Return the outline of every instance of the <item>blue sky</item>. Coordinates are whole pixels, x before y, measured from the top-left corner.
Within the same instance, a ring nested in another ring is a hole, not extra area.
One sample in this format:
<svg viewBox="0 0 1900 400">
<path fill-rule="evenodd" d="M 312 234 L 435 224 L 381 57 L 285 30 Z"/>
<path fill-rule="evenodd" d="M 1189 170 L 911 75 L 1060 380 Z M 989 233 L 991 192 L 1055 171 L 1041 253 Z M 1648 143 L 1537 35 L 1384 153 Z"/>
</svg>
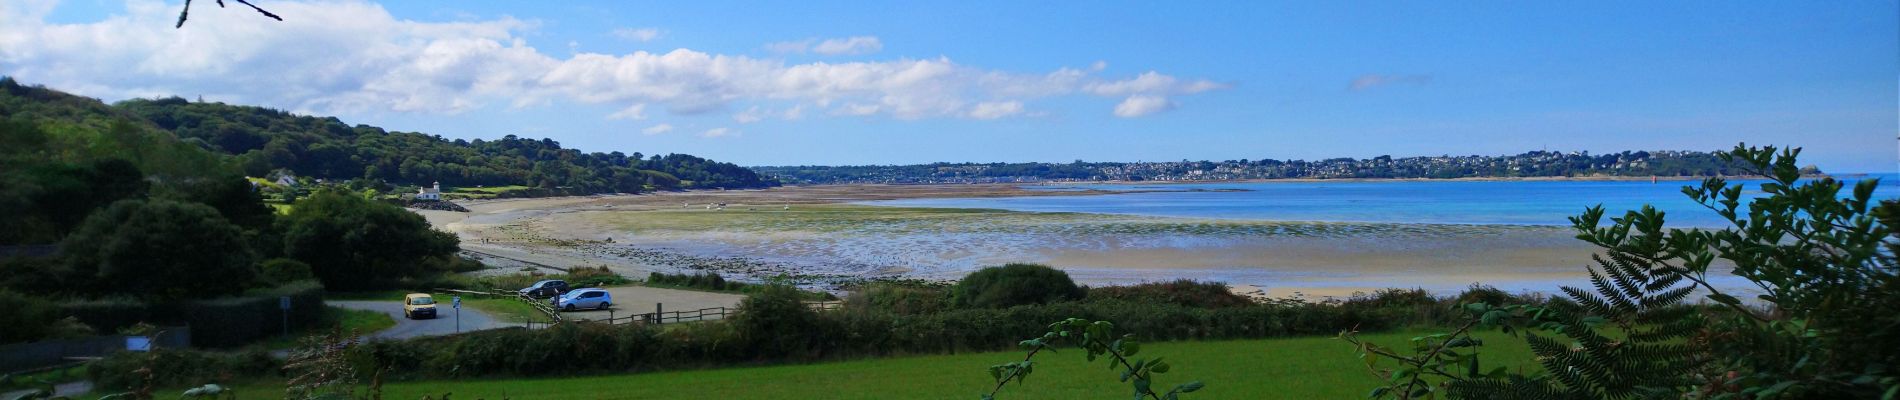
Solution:
<svg viewBox="0 0 1900 400">
<path fill-rule="evenodd" d="M 0 1 L 0 74 L 109 100 L 176 94 L 339 117 L 347 121 L 458 138 L 547 137 L 589 151 L 683 152 L 749 165 L 907 163 L 942 161 L 1105 161 L 1352 157 L 1516 153 L 1529 150 L 1724 149 L 1738 142 L 1805 146 L 1807 159 L 1829 170 L 1895 172 L 1900 152 L 1900 9 L 1895 2 L 1381 2 L 1032 3 L 1018 2 L 785 2 L 765 4 L 721 2 L 464 2 L 255 1 L 288 19 L 281 23 L 202 1 L 184 29 L 170 29 L 179 2 L 71 0 L 56 3 Z"/>
</svg>

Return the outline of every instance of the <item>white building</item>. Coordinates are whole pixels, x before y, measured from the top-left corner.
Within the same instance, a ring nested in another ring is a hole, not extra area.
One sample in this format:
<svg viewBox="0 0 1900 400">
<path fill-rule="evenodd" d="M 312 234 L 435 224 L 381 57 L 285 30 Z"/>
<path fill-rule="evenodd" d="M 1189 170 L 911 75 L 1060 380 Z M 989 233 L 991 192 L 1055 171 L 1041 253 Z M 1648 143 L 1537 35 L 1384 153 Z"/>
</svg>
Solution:
<svg viewBox="0 0 1900 400">
<path fill-rule="evenodd" d="M 439 181 L 434 182 L 432 187 L 424 188 L 419 189 L 419 190 L 415 197 L 416 200 L 424 200 L 437 201 L 441 200 L 441 190 Z"/>
</svg>

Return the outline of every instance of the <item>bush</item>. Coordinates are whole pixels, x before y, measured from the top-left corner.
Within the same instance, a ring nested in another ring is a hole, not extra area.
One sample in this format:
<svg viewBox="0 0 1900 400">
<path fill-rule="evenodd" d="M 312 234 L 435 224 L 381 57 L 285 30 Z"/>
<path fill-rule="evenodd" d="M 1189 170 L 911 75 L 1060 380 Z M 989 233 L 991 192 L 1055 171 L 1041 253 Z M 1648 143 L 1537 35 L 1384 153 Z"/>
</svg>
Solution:
<svg viewBox="0 0 1900 400">
<path fill-rule="evenodd" d="M 936 313 L 950 309 L 949 291 L 941 288 L 922 287 L 882 283 L 874 283 L 858 290 L 846 297 L 844 309 L 855 311 L 874 311 L 908 315 Z"/>
<path fill-rule="evenodd" d="M 309 265 L 294 259 L 276 258 L 265 261 L 259 265 L 259 274 L 261 279 L 270 285 L 281 285 L 299 281 L 312 280 L 314 276 Z"/>
<path fill-rule="evenodd" d="M 1113 299 L 1140 303 L 1144 302 L 1161 303 L 1203 308 L 1220 308 L 1245 306 L 1255 304 L 1253 300 L 1233 293 L 1226 284 L 1215 282 L 1201 282 L 1185 279 L 1159 283 L 1147 283 L 1129 286 L 1112 286 L 1092 288 L 1087 293 L 1087 299 L 1091 301 Z"/>
<path fill-rule="evenodd" d="M 667 286 L 717 291 L 743 291 L 748 285 L 742 282 L 729 282 L 716 272 L 712 272 L 688 274 L 670 274 L 658 272 L 651 272 L 647 278 L 646 284 L 657 286 Z"/>
<path fill-rule="evenodd" d="M 19 294 L 0 289 L 0 310 L 6 310 L 0 313 L 0 343 L 29 342 L 39 340 L 47 336 L 51 327 L 62 317 L 59 309 L 49 302 L 37 297 Z"/>
<path fill-rule="evenodd" d="M 741 340 L 752 348 L 752 353 L 762 357 L 774 358 L 807 355 L 812 349 L 814 334 L 819 334 L 818 314 L 803 303 L 802 297 L 796 289 L 781 285 L 768 285 L 758 292 L 745 298 L 740 305 L 740 311 L 731 322 Z"/>
<path fill-rule="evenodd" d="M 673 274 L 654 272 L 647 277 L 645 285 L 654 287 L 677 288 L 752 294 L 757 293 L 769 285 L 763 285 L 727 280 L 715 272 L 710 272 L 687 274 Z M 838 299 L 829 293 L 813 291 L 798 290 L 802 298 L 809 300 L 816 300 L 823 301 Z"/>
<path fill-rule="evenodd" d="M 123 297 L 62 301 L 59 306 L 62 312 L 75 318 L 80 322 L 99 332 L 112 332 L 144 322 L 159 322 L 165 319 L 157 317 L 177 315 L 176 307 L 156 307 L 140 300 Z"/>
<path fill-rule="evenodd" d="M 396 206 L 372 201 L 351 193 L 324 191 L 299 201 L 289 214 L 279 219 L 283 228 L 284 252 L 291 258 L 307 263 L 326 287 L 341 291 L 358 291 L 392 288 L 404 279 L 424 276 L 452 269 L 458 248 L 458 241 L 454 235 L 434 230 L 421 216 Z"/>
<path fill-rule="evenodd" d="M 78 279 L 91 280 L 83 287 L 95 294 L 121 294 L 161 301 L 206 298 L 237 293 L 250 286 L 254 277 L 254 256 L 242 231 L 219 214 L 217 210 L 201 204 L 159 200 L 122 200 L 89 216 L 76 231 L 62 242 L 62 250 Z"/>
<path fill-rule="evenodd" d="M 266 290 L 256 290 L 243 296 L 191 302 L 183 306 L 183 320 L 192 330 L 192 345 L 204 347 L 230 347 L 244 345 L 261 338 L 283 333 L 285 329 L 284 322 L 290 323 L 289 330 L 300 330 L 321 326 L 325 317 L 322 286 L 313 281 L 305 281 Z M 291 309 L 285 322 L 285 312 L 280 309 L 280 297 L 291 297 Z"/>
<path fill-rule="evenodd" d="M 237 379 L 273 375 L 281 368 L 281 363 L 262 350 L 233 354 L 161 348 L 146 352 L 116 352 L 86 365 L 86 374 L 99 392 L 113 392 L 136 389 L 146 383 L 146 377 L 142 376 L 141 369 L 149 370 L 152 385 L 156 387 L 196 386 L 211 383 L 230 383 Z"/>
<path fill-rule="evenodd" d="M 952 299 L 954 304 L 960 307 L 977 307 L 992 308 L 1034 304 L 1043 304 L 1083 298 L 1085 293 L 1065 272 L 1046 266 L 1030 264 L 1009 264 L 1004 266 L 984 268 L 970 274 L 957 283 L 952 289 Z"/>
<path fill-rule="evenodd" d="M 1102 299 L 1000 308 L 943 309 L 937 312 L 906 314 L 887 309 L 847 307 L 841 312 L 813 312 L 803 304 L 796 289 L 780 285 L 759 285 L 756 294 L 745 299 L 741 313 L 728 321 L 659 325 L 608 325 L 589 323 L 565 323 L 546 330 L 505 329 L 397 342 L 372 342 L 360 347 L 364 364 L 391 367 L 392 379 L 429 379 L 501 376 L 539 376 L 693 368 L 740 363 L 805 362 L 911 354 L 932 354 L 990 351 L 1014 348 L 1023 337 L 1048 330 L 1048 322 L 1073 316 L 1113 322 L 1119 330 L 1149 340 L 1249 339 L 1303 335 L 1328 335 L 1352 328 L 1369 333 L 1406 325 L 1412 318 L 1392 318 L 1414 309 L 1410 306 L 1387 309 L 1293 302 L 1214 308 L 1114 299 Z M 860 292 L 886 291 L 903 295 L 854 295 L 850 303 L 881 297 L 931 296 L 929 289 L 897 287 Z"/>
<path fill-rule="evenodd" d="M 570 269 L 565 278 L 573 287 L 597 287 L 611 285 L 620 285 L 633 282 L 603 266 L 590 268 L 586 267 L 577 267 Z"/>
</svg>

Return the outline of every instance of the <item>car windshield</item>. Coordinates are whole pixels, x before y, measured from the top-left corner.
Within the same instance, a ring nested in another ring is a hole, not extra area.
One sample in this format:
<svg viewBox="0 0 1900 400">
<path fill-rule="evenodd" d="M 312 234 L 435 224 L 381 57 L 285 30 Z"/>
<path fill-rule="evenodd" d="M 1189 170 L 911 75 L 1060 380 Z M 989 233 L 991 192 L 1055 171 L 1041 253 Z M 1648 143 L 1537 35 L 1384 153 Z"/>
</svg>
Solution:
<svg viewBox="0 0 1900 400">
<path fill-rule="evenodd" d="M 414 298 L 410 300 L 410 305 L 428 305 L 435 304 L 434 299 L 427 297 L 422 297 L 418 298 Z"/>
</svg>

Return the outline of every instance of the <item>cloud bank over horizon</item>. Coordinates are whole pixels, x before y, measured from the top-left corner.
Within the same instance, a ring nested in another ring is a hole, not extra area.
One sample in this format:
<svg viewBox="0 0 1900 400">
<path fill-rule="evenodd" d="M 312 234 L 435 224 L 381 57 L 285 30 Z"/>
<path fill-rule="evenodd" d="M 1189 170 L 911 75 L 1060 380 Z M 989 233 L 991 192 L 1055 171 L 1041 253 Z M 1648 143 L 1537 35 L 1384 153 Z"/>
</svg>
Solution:
<svg viewBox="0 0 1900 400">
<path fill-rule="evenodd" d="M 1122 79 L 1102 75 L 1104 64 L 1042 72 L 1007 71 L 957 63 L 948 57 L 793 63 L 783 59 L 680 48 L 662 52 L 636 51 L 624 54 L 577 52 L 564 57 L 526 43 L 541 22 L 505 17 L 449 22 L 423 22 L 396 17 L 379 4 L 357 0 L 272 2 L 269 7 L 286 21 L 255 18 L 247 10 L 206 8 L 181 30 L 172 28 L 177 5 L 151 0 L 132 0 L 124 12 L 95 22 L 55 23 L 46 21 L 54 3 L 0 5 L 0 67 L 1 75 L 110 100 L 179 95 L 198 95 L 307 113 L 388 112 L 456 115 L 496 104 L 520 108 L 569 103 L 604 105 L 619 111 L 596 118 L 641 120 L 658 111 L 682 116 L 724 112 L 743 124 L 769 118 L 794 121 L 808 114 L 838 117 L 883 117 L 905 120 L 948 118 L 983 120 L 1041 115 L 1035 100 L 1069 97 L 1102 97 L 1103 114 L 1138 118 L 1175 108 L 1175 98 L 1228 88 L 1229 84 L 1150 71 Z M 884 45 L 875 35 L 776 43 L 794 52 L 829 56 L 864 55 L 879 52 Z M 609 35 L 632 42 L 650 42 L 667 31 L 654 27 L 617 29 Z"/>
</svg>

